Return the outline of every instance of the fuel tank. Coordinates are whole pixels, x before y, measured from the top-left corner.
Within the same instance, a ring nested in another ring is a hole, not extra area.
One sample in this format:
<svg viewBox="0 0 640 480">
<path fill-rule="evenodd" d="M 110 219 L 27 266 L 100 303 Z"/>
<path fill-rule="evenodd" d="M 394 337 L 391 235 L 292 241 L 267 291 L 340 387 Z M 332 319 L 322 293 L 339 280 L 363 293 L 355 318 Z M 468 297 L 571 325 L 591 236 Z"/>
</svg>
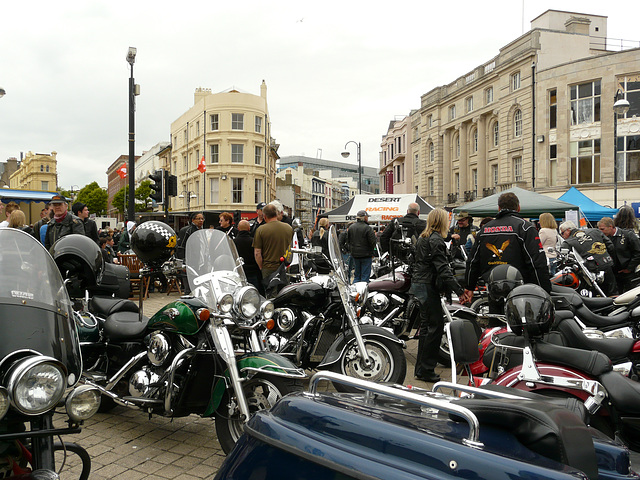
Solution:
<svg viewBox="0 0 640 480">
<path fill-rule="evenodd" d="M 379 292 L 402 293 L 408 291 L 411 285 L 410 278 L 408 275 L 403 272 L 395 272 L 395 282 L 394 279 L 394 274 L 392 273 L 383 276 L 377 279 L 371 280 L 368 285 L 369 292 Z"/>
<path fill-rule="evenodd" d="M 291 307 L 299 307 L 307 309 L 315 309 L 328 306 L 328 299 L 329 293 L 326 289 L 314 282 L 304 282 L 290 285 L 283 288 L 276 297 L 272 300 L 276 308 Z"/>
<path fill-rule="evenodd" d="M 184 297 L 179 300 L 169 303 L 158 311 L 149 321 L 148 328 L 152 330 L 161 330 L 174 332 L 186 335 L 192 335 L 198 332 L 204 323 L 197 315 L 197 311 L 201 308 L 207 307 L 200 299 Z"/>
</svg>

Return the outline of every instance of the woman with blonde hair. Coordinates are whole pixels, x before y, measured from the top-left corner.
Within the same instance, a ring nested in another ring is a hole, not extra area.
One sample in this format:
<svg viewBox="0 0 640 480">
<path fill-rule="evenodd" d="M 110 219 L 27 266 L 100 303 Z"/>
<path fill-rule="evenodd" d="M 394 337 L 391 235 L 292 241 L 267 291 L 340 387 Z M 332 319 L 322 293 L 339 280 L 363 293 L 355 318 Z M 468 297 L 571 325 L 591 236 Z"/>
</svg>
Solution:
<svg viewBox="0 0 640 480">
<path fill-rule="evenodd" d="M 329 251 L 328 242 L 329 236 L 328 232 L 329 226 L 329 222 L 328 218 L 324 217 L 318 220 L 318 228 L 314 232 L 311 238 L 311 245 L 315 247 L 319 245 L 322 249 L 322 253 L 329 259 Z M 318 256 L 315 260 L 317 266 L 326 268 L 329 267 L 324 259 Z"/>
<path fill-rule="evenodd" d="M 412 276 L 412 292 L 420 303 L 420 321 L 419 342 L 414 375 L 416 379 L 428 382 L 436 382 L 441 379 L 435 372 L 440 350 L 441 339 L 444 332 L 444 313 L 442 309 L 440 298 L 442 294 L 449 294 L 454 291 L 459 297 L 464 291 L 455 278 L 451 269 L 447 255 L 447 248 L 444 239 L 448 232 L 449 214 L 445 210 L 438 208 L 431 211 L 428 215 L 426 228 L 421 234 L 416 245 L 416 254 L 414 272 Z"/>
<path fill-rule="evenodd" d="M 10 213 L 8 220 L 8 227 L 12 228 L 16 228 L 24 231 L 33 235 L 33 230 L 30 226 L 26 225 L 26 218 L 24 213 L 19 209 L 15 209 Z"/>
<path fill-rule="evenodd" d="M 558 226 L 554 217 L 551 213 L 541 213 L 539 220 L 540 226 L 539 237 L 547 259 L 550 274 L 555 276 L 556 268 L 556 262 L 557 254 L 556 247 L 560 239 L 559 235 L 557 231 Z"/>
</svg>

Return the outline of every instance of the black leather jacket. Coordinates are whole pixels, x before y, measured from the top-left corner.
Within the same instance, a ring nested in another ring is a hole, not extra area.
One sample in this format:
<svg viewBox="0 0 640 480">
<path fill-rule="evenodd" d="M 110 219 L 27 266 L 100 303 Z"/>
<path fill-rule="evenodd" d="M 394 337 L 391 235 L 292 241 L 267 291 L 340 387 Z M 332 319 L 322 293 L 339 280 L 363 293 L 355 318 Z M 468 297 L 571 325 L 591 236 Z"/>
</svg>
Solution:
<svg viewBox="0 0 640 480">
<path fill-rule="evenodd" d="M 538 231 L 532 223 L 523 219 L 515 211 L 503 210 L 498 213 L 495 219 L 484 225 L 477 234 L 467 264 L 465 280 L 468 289 L 474 290 L 480 276 L 487 279 L 490 271 L 497 265 L 508 264 L 518 269 L 522 275 L 525 283 L 533 283 L 539 285 L 548 292 L 552 291 L 546 257 L 538 235 Z"/>
<path fill-rule="evenodd" d="M 614 245 L 615 254 L 614 259 L 616 270 L 616 272 L 627 268 L 632 274 L 640 263 L 640 240 L 636 234 L 631 230 L 617 228 L 616 232 L 613 236 L 609 237 Z"/>
<path fill-rule="evenodd" d="M 397 227 L 396 222 L 404 229 L 408 237 L 411 238 L 412 236 L 419 237 L 426 227 L 426 222 L 413 213 L 408 213 L 403 217 L 389 223 L 383 232 L 380 238 L 380 241 L 382 252 L 388 252 L 390 247 L 390 241 Z"/>
<path fill-rule="evenodd" d="M 356 220 L 358 221 L 350 226 L 347 232 L 347 244 L 348 242 L 350 252 L 353 258 L 363 258 L 372 257 L 373 255 L 376 244 L 376 238 L 373 230 L 365 220 Z"/>
<path fill-rule="evenodd" d="M 191 234 L 200 229 L 194 224 L 190 222 L 190 224 L 180 229 L 178 233 L 177 243 L 176 248 L 176 258 L 184 260 L 185 256 L 186 243 Z"/>
<path fill-rule="evenodd" d="M 573 247 L 582 256 L 585 261 L 587 268 L 592 271 L 604 270 L 608 268 L 613 268 L 614 264 L 615 249 L 612 241 L 598 229 L 592 228 L 584 230 L 576 229 L 572 230 L 570 236 L 562 243 L 562 247 L 569 248 Z M 588 257 L 593 257 L 594 260 L 588 260 Z"/>
<path fill-rule="evenodd" d="M 70 234 L 78 234 L 85 235 L 84 223 L 76 216 L 69 212 L 67 214 L 62 221 L 58 222 L 54 219 L 50 220 L 45 238 L 45 248 L 50 249 L 53 244 L 59 239 Z"/>
<path fill-rule="evenodd" d="M 447 247 L 443 238 L 438 232 L 432 232 L 429 237 L 419 237 L 416 246 L 415 264 L 412 276 L 412 282 L 419 283 L 426 283 L 440 293 L 446 293 L 454 292 L 460 296 L 464 291 L 455 278 L 452 271 L 447 253 Z"/>
</svg>

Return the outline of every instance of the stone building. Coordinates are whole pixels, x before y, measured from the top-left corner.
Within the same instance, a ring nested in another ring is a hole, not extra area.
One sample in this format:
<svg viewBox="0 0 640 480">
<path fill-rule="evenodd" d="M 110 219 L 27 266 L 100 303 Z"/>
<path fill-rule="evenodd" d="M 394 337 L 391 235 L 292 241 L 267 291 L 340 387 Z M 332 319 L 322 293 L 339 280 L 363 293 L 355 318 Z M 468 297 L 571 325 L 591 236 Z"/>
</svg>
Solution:
<svg viewBox="0 0 640 480">
<path fill-rule="evenodd" d="M 57 152 L 54 151 L 49 154 L 34 153 L 30 151 L 25 156 L 20 163 L 18 169 L 10 175 L 9 183 L 11 189 L 53 192 L 57 191 Z"/>
<path fill-rule="evenodd" d="M 531 189 L 557 198 L 573 184 L 597 202 L 613 206 L 613 158 L 614 154 L 613 111 L 614 96 L 618 89 L 632 104 L 630 112 L 618 121 L 618 141 L 623 149 L 619 155 L 618 184 L 618 203 L 630 202 L 640 196 L 640 166 L 637 116 L 640 101 L 640 48 L 612 52 L 607 39 L 607 17 L 549 10 L 532 21 L 530 31 L 501 48 L 498 55 L 450 83 L 433 89 L 422 96 L 420 108 L 410 113 L 410 143 L 419 171 L 414 181 L 420 195 L 433 205 L 453 207 L 514 186 Z"/>
<path fill-rule="evenodd" d="M 263 201 L 268 202 L 275 197 L 275 177 L 278 145 L 271 136 L 271 123 L 267 102 L 267 86 L 263 80 L 259 96 L 241 92 L 235 88 L 222 92 L 213 94 L 210 89 L 198 88 L 195 92 L 193 106 L 171 124 L 171 150 L 170 173 L 177 176 L 178 196 L 173 198 L 170 206 L 172 211 L 188 211 L 199 210 L 255 212 L 256 204 Z M 206 170 L 204 174 L 198 167 L 203 157 Z"/>
<path fill-rule="evenodd" d="M 417 152 L 414 159 L 412 153 L 412 144 L 410 140 L 410 116 L 405 116 L 404 118 L 390 122 L 387 133 L 382 139 L 380 157 L 380 177 L 381 193 L 390 193 L 401 194 L 418 192 L 418 172 L 419 166 L 418 156 Z"/>
</svg>

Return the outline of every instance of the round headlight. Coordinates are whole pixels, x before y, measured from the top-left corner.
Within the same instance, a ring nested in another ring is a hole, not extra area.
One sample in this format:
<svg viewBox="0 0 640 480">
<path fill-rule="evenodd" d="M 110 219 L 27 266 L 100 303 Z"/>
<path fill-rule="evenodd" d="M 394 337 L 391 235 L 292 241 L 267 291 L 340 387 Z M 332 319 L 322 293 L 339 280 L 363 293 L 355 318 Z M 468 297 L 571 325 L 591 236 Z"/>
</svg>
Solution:
<svg viewBox="0 0 640 480">
<path fill-rule="evenodd" d="M 350 296 L 357 306 L 363 306 L 368 296 L 368 284 L 365 282 L 358 282 L 350 286 Z"/>
<path fill-rule="evenodd" d="M 274 316 L 275 308 L 272 302 L 270 301 L 266 301 L 262 303 L 261 308 L 261 312 L 264 319 L 267 320 L 271 319 Z"/>
<path fill-rule="evenodd" d="M 229 313 L 231 310 L 233 306 L 234 301 L 232 295 L 230 294 L 225 294 L 221 299 L 218 306 L 221 312 L 224 313 Z"/>
<path fill-rule="evenodd" d="M 250 319 L 258 313 L 260 307 L 261 299 L 259 294 L 256 288 L 252 286 L 245 286 L 236 292 L 235 297 L 235 303 L 237 311 L 240 315 L 246 319 Z"/>
<path fill-rule="evenodd" d="M 5 387 L 0 387 L 0 420 L 5 416 L 9 408 L 10 404 L 8 392 Z"/>
<path fill-rule="evenodd" d="M 71 392 L 68 396 L 65 404 L 67 413 L 74 422 L 81 422 L 91 417 L 97 412 L 100 405 L 101 395 L 97 388 L 87 385 L 82 385 Z"/>
<path fill-rule="evenodd" d="M 36 415 L 54 408 L 63 396 L 66 386 L 66 376 L 64 366 L 52 357 L 34 356 L 21 361 L 10 370 L 7 386 L 11 402 L 17 410 L 28 415 Z"/>
</svg>

